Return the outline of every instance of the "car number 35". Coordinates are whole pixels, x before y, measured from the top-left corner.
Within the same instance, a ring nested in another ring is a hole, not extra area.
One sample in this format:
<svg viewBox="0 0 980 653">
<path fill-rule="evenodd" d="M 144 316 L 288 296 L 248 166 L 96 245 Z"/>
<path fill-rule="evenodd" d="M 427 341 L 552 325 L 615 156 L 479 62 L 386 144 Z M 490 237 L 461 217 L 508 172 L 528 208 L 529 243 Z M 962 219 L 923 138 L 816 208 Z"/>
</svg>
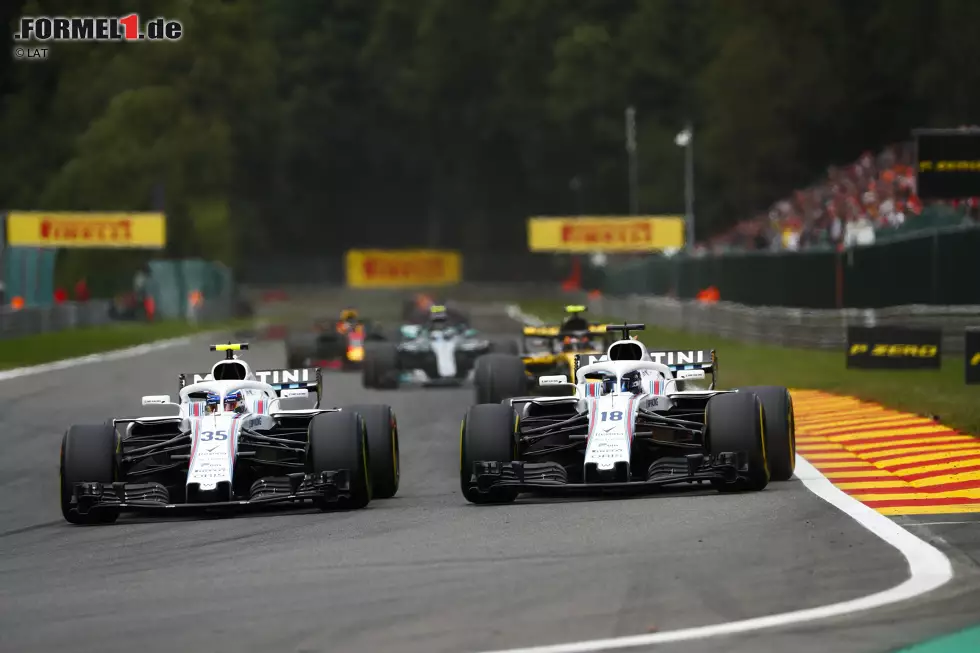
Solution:
<svg viewBox="0 0 980 653">
<path fill-rule="evenodd" d="M 228 440 L 228 432 L 225 430 L 219 430 L 217 431 L 201 431 L 199 439 L 200 441 L 223 440 Z"/>
</svg>

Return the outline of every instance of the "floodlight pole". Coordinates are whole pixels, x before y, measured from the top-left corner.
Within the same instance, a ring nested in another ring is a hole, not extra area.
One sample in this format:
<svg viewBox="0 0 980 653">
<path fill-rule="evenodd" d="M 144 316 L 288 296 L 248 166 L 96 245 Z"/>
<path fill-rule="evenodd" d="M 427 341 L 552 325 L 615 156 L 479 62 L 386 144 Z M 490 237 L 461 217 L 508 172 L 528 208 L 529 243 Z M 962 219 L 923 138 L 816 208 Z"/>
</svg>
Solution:
<svg viewBox="0 0 980 653">
<path fill-rule="evenodd" d="M 628 153 L 629 173 L 629 197 L 630 215 L 638 215 L 638 175 L 637 154 L 636 131 L 636 112 L 634 106 L 628 106 L 625 112 L 626 126 L 626 149 Z"/>
</svg>

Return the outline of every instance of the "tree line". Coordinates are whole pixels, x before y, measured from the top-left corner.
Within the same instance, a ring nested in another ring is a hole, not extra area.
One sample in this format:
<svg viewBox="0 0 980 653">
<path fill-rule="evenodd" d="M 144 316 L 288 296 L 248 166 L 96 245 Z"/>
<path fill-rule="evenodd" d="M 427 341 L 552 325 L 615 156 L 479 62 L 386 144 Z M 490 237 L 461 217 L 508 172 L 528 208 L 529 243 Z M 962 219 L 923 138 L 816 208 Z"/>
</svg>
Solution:
<svg viewBox="0 0 980 653">
<path fill-rule="evenodd" d="M 816 178 L 828 164 L 852 161 L 863 151 L 908 138 L 911 127 L 973 123 L 980 107 L 980 52 L 973 45 L 980 4 L 974 0 L 827 0 L 803 3 L 767 0 L 253 0 L 202 2 L 166 0 L 140 3 L 141 21 L 158 15 L 183 22 L 180 42 L 50 43 L 47 61 L 0 60 L 0 202 L 7 209 L 80 210 L 166 210 L 171 222 L 170 256 L 207 255 L 233 264 L 270 254 L 333 255 L 353 246 L 444 246 L 505 251 L 522 248 L 528 214 L 626 214 L 629 204 L 623 111 L 636 107 L 640 212 L 683 212 L 683 152 L 673 138 L 688 120 L 695 126 L 698 237 L 707 237 Z M 1 10 L 13 30 L 22 15 L 126 15 L 133 6 L 120 0 L 6 2 Z M 80 266 L 100 260 L 75 253 Z"/>
</svg>

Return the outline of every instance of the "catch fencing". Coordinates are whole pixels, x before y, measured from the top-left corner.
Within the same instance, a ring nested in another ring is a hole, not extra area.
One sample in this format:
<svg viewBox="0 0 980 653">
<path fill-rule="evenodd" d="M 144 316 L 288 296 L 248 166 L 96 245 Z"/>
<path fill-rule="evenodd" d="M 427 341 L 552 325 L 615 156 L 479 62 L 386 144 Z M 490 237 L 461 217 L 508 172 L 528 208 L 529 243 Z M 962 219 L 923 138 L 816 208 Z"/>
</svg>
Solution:
<svg viewBox="0 0 980 653">
<path fill-rule="evenodd" d="M 727 301 L 756 306 L 782 306 L 816 309 L 832 309 L 856 307 L 884 307 L 926 304 L 935 306 L 980 304 L 980 255 L 980 226 L 953 227 L 909 234 L 872 245 L 852 247 L 840 252 L 829 249 L 794 252 L 748 252 L 692 257 L 679 254 L 672 257 L 650 256 L 612 261 L 604 268 L 594 268 L 589 271 L 588 287 L 616 296 L 635 294 L 672 296 L 681 299 L 694 299 L 701 290 L 714 286 Z"/>
<path fill-rule="evenodd" d="M 843 350 L 847 342 L 847 327 L 852 326 L 898 326 L 942 329 L 944 353 L 962 353 L 964 349 L 964 332 L 969 327 L 980 327 L 980 305 L 956 306 L 907 305 L 878 309 L 831 309 L 821 310 L 741 305 L 728 302 L 706 303 L 693 300 L 680 300 L 662 297 L 633 295 L 625 297 L 605 297 L 589 300 L 590 312 L 612 319 L 638 322 L 673 330 L 717 336 L 737 341 L 789 347 Z"/>
</svg>

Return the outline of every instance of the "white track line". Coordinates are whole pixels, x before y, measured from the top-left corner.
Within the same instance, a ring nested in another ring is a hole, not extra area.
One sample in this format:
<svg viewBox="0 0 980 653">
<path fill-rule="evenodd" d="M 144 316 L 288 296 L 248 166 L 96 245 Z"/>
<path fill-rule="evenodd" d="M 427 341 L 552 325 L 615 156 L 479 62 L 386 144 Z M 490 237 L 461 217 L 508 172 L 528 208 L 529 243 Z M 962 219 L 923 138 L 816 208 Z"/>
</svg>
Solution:
<svg viewBox="0 0 980 653">
<path fill-rule="evenodd" d="M 895 587 L 852 600 L 796 611 L 745 620 L 657 633 L 618 637 L 562 644 L 500 650 L 487 653 L 582 653 L 631 648 L 730 635 L 815 621 L 834 617 L 851 615 L 858 612 L 881 607 L 916 597 L 936 589 L 948 582 L 953 576 L 951 562 L 941 551 L 906 530 L 895 522 L 842 492 L 801 456 L 797 456 L 796 475 L 809 490 L 846 514 L 887 543 L 900 551 L 907 561 L 910 573 L 909 578 Z"/>
<path fill-rule="evenodd" d="M 954 577 L 951 562 L 941 551 L 916 536 L 889 518 L 851 497 L 836 487 L 822 474 L 798 454 L 796 465 L 796 475 L 810 491 L 851 517 L 862 526 L 902 553 L 908 564 L 909 576 L 905 581 L 892 588 L 852 600 L 801 610 L 745 620 L 665 632 L 523 648 L 505 649 L 486 653 L 586 653 L 639 647 L 724 636 L 793 625 L 852 614 L 885 606 L 926 594 L 945 584 Z M 523 315 L 518 307 L 512 315 Z"/>
<path fill-rule="evenodd" d="M 191 342 L 191 337 L 181 337 L 171 339 L 161 340 L 146 344 L 73 358 L 65 359 L 43 364 L 0 371 L 0 382 L 43 373 L 65 369 L 91 363 L 98 363 L 124 359 L 142 355 L 159 350 L 185 344 Z"/>
</svg>

